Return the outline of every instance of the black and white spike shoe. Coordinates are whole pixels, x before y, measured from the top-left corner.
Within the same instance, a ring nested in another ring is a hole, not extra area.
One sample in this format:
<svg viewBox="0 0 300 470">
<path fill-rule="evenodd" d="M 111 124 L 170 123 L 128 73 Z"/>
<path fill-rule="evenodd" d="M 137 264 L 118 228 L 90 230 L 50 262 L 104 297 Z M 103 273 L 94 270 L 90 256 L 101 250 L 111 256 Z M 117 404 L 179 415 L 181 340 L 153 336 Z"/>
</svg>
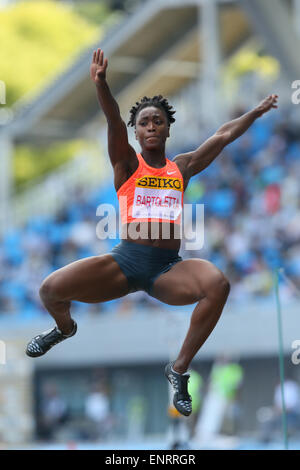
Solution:
<svg viewBox="0 0 300 470">
<path fill-rule="evenodd" d="M 75 335 L 77 331 L 77 323 L 73 320 L 74 325 L 73 330 L 69 335 L 64 335 L 55 325 L 55 327 L 44 332 L 39 335 L 35 336 L 28 344 L 26 350 L 26 354 L 31 357 L 38 357 L 43 355 L 51 349 L 55 345 Z"/>
<path fill-rule="evenodd" d="M 171 384 L 175 393 L 174 392 L 173 402 L 174 406 L 177 410 L 177 411 L 185 416 L 189 416 L 192 412 L 192 399 L 188 392 L 188 381 L 190 377 L 189 373 L 180 374 L 173 370 L 174 361 L 166 365 L 165 370 L 165 375 Z"/>
</svg>

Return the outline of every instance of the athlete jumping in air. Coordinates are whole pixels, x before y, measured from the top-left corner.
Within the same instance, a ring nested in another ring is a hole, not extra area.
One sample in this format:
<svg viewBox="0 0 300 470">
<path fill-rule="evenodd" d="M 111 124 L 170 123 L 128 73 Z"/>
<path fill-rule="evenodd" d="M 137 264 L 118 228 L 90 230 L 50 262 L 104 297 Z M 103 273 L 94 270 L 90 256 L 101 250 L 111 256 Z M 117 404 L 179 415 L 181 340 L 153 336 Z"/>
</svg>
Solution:
<svg viewBox="0 0 300 470">
<path fill-rule="evenodd" d="M 175 392 L 173 402 L 176 409 L 185 416 L 191 415 L 191 398 L 188 392 L 188 366 L 215 326 L 222 312 L 230 291 L 229 281 L 221 271 L 209 261 L 202 259 L 182 259 L 178 254 L 180 246 L 179 231 L 184 192 L 191 177 L 201 172 L 220 154 L 224 147 L 242 135 L 256 119 L 276 106 L 278 95 L 270 95 L 251 111 L 223 125 L 207 140 L 194 151 L 178 155 L 171 161 L 165 157 L 165 143 L 170 134 L 170 126 L 175 120 L 173 116 L 175 111 L 161 95 L 150 98 L 145 97 L 132 108 L 128 125 L 134 126 L 136 138 L 142 150 L 138 155 L 128 141 L 126 125 L 121 116 L 118 105 L 111 93 L 106 80 L 108 61 L 99 49 L 93 53 L 90 75 L 95 84 L 98 99 L 107 121 L 108 129 L 108 148 L 110 160 L 114 171 L 114 185 L 119 199 L 122 225 L 122 241 L 108 254 L 81 259 L 55 271 L 44 280 L 40 288 L 40 297 L 45 307 L 56 322 L 55 327 L 35 337 L 28 343 L 26 354 L 32 357 L 42 356 L 54 345 L 74 335 L 78 327 L 70 315 L 71 302 L 100 303 L 121 297 L 138 290 L 145 290 L 148 294 L 169 305 L 179 306 L 197 303 L 194 309 L 186 337 L 176 359 L 166 366 L 165 373 Z"/>
</svg>

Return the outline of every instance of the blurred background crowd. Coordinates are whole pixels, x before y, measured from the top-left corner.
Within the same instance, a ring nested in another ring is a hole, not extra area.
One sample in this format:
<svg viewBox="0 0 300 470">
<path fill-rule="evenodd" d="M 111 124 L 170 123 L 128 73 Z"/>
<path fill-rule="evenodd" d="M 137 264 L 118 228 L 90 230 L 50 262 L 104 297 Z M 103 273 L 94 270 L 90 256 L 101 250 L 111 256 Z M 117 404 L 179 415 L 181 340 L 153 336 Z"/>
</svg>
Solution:
<svg viewBox="0 0 300 470">
<path fill-rule="evenodd" d="M 244 135 L 225 149 L 220 157 L 200 174 L 192 179 L 185 194 L 185 203 L 204 204 L 204 246 L 197 250 L 185 250 L 184 243 L 180 254 L 185 257 L 198 257 L 208 259 L 221 269 L 231 281 L 232 287 L 230 301 L 267 298 L 273 295 L 273 282 L 272 273 L 274 268 L 283 267 L 294 285 L 284 285 L 282 295 L 287 299 L 297 295 L 296 285 L 300 289 L 300 250 L 299 245 L 300 231 L 299 208 L 300 146 L 299 127 L 283 117 L 279 110 L 279 115 L 273 114 L 256 122 Z M 69 196 L 68 203 L 54 216 L 31 217 L 24 226 L 5 233 L 0 244 L 0 315 L 19 315 L 26 317 L 45 314 L 39 298 L 39 287 L 44 278 L 53 271 L 81 258 L 107 253 L 120 239 L 98 240 L 95 228 L 99 220 L 95 213 L 99 204 L 108 203 L 118 207 L 112 179 L 106 186 L 101 185 L 86 197 L 78 186 Z M 142 301 L 155 308 L 157 303 L 141 293 L 131 297 L 132 301 Z M 125 301 L 120 300 L 98 307 L 108 311 Z M 74 308 L 83 312 L 91 308 L 78 303 Z M 234 117 L 243 111 L 239 109 Z M 180 148 L 178 154 L 185 150 Z"/>
</svg>

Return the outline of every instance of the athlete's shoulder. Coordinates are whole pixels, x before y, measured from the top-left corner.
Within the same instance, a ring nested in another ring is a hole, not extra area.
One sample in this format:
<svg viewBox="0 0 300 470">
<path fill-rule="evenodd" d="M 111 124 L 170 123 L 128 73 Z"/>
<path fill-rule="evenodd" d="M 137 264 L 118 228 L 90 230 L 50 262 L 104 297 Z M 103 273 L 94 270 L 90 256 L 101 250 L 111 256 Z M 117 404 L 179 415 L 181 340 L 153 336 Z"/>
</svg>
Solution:
<svg viewBox="0 0 300 470">
<path fill-rule="evenodd" d="M 184 191 L 186 190 L 188 183 L 190 179 L 190 173 L 189 175 L 188 165 L 190 158 L 189 154 L 185 153 L 187 154 L 178 154 L 173 160 L 173 162 L 177 167 L 181 175 L 184 182 Z"/>
<path fill-rule="evenodd" d="M 171 167 L 175 170 L 176 169 L 183 177 L 184 166 L 184 162 L 181 161 L 183 160 L 176 158 L 178 157 L 177 155 L 174 159 L 170 160 L 169 161 L 169 165 L 170 169 Z"/>
<path fill-rule="evenodd" d="M 178 154 L 174 157 L 172 161 L 178 165 L 182 165 L 187 164 L 190 158 L 190 153 L 181 153 L 183 154 Z"/>
</svg>

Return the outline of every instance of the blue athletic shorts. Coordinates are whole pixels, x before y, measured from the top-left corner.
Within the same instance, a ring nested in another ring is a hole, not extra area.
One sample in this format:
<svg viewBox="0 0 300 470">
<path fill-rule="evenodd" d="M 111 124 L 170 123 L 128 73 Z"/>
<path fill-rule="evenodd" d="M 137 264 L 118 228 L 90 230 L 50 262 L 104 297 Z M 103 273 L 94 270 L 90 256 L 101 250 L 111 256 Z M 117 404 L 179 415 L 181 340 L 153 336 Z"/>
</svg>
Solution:
<svg viewBox="0 0 300 470">
<path fill-rule="evenodd" d="M 130 292 L 135 292 L 139 290 L 144 290 L 151 296 L 153 284 L 158 276 L 170 270 L 173 265 L 182 260 L 177 251 L 178 250 L 164 249 L 147 245 L 143 245 L 123 240 L 119 244 L 114 247 L 110 253 L 118 264 L 128 280 Z"/>
</svg>

